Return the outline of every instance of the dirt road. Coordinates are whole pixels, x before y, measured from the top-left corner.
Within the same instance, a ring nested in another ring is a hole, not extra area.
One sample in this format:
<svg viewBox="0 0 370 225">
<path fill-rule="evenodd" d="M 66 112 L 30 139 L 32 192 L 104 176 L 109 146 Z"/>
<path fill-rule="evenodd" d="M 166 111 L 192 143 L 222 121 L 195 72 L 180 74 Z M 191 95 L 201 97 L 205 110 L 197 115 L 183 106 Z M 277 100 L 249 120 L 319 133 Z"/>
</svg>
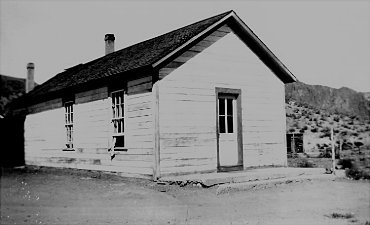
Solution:
<svg viewBox="0 0 370 225">
<path fill-rule="evenodd" d="M 251 191 L 230 193 L 220 195 L 216 195 L 216 187 L 206 188 L 188 186 L 184 187 L 173 185 L 159 185 L 150 181 L 138 179 L 125 178 L 94 172 L 33 167 L 24 169 L 12 170 L 3 170 L 1 177 L 1 224 L 235 224 L 370 224 L 370 183 L 366 181 L 353 181 L 345 179 L 325 180 L 315 180 L 281 185 L 277 187 Z"/>
</svg>

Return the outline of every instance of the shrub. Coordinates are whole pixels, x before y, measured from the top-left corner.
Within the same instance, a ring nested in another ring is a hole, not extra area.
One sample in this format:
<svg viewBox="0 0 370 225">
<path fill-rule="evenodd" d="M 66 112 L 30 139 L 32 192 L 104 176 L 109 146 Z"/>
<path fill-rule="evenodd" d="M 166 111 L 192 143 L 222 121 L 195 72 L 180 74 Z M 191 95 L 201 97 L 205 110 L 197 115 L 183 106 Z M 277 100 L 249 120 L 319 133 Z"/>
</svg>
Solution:
<svg viewBox="0 0 370 225">
<path fill-rule="evenodd" d="M 311 131 L 311 132 L 316 133 L 318 130 L 318 128 L 314 127 L 316 128 L 312 128 Z"/>
<path fill-rule="evenodd" d="M 290 128 L 289 131 L 290 133 L 294 133 L 295 132 L 295 128 Z"/>
<path fill-rule="evenodd" d="M 325 128 L 321 129 L 321 132 L 325 133 L 326 132 L 330 132 L 330 128 L 328 127 L 323 127 Z"/>
<path fill-rule="evenodd" d="M 322 158 L 331 158 L 331 150 L 332 149 L 328 148 L 321 147 L 320 149 L 320 153 L 319 157 Z"/>
<path fill-rule="evenodd" d="M 354 142 L 354 145 L 359 148 L 364 144 L 361 142 Z"/>
<path fill-rule="evenodd" d="M 345 172 L 345 173 L 347 177 L 357 180 L 362 179 L 369 179 L 370 181 L 370 172 L 360 169 L 356 166 L 352 167 L 354 168 L 348 169 Z"/>
<path fill-rule="evenodd" d="M 337 164 L 338 165 L 342 167 L 342 169 L 352 169 L 354 166 L 353 160 L 347 158 L 345 159 L 340 159 Z"/>
<path fill-rule="evenodd" d="M 321 132 L 324 133 L 320 135 L 320 138 L 329 137 L 331 136 L 331 129 L 329 127 L 325 127 L 321 129 Z"/>
<path fill-rule="evenodd" d="M 351 142 L 343 142 L 342 149 L 345 150 L 351 150 L 353 147 Z"/>
</svg>

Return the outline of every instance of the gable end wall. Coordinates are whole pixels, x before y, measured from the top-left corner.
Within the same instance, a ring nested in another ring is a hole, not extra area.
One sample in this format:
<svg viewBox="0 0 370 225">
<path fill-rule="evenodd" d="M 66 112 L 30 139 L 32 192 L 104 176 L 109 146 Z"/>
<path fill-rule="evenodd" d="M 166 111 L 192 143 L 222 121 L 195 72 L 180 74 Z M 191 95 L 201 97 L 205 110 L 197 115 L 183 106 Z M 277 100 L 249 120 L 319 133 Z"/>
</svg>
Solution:
<svg viewBox="0 0 370 225">
<path fill-rule="evenodd" d="M 234 33 L 230 33 L 213 44 L 178 68 L 173 69 L 170 74 L 166 75 L 168 68 L 164 68 L 160 73 L 163 79 L 159 81 L 160 139 L 160 166 L 162 175 L 180 173 L 215 171 L 217 166 L 216 119 L 216 100 L 215 87 L 225 88 L 240 89 L 242 94 L 243 157 L 244 167 L 276 165 L 285 166 L 287 162 L 286 156 L 285 139 L 284 85 Z"/>
</svg>

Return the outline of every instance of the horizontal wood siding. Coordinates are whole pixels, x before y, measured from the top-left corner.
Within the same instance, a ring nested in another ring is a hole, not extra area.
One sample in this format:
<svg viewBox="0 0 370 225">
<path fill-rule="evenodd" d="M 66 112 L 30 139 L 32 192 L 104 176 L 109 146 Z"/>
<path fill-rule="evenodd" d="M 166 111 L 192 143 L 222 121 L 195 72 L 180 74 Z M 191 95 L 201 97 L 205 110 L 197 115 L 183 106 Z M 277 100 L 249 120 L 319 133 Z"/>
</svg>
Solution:
<svg viewBox="0 0 370 225">
<path fill-rule="evenodd" d="M 85 153 L 90 153 L 89 151 L 99 148 L 108 149 L 109 144 L 110 130 L 110 115 L 111 105 L 110 100 L 108 97 L 108 91 L 107 87 L 103 87 L 105 88 L 101 88 L 89 91 L 77 93 L 75 96 L 74 115 L 74 147 Z M 105 154 L 108 159 L 107 151 Z"/>
<path fill-rule="evenodd" d="M 30 160 L 33 160 L 35 156 L 43 153 L 44 152 L 57 150 L 58 151 L 66 147 L 66 136 L 64 124 L 64 108 L 60 107 L 56 109 L 48 110 L 37 113 L 27 115 L 25 121 L 25 162 L 26 164 L 30 164 Z"/>
<path fill-rule="evenodd" d="M 235 34 L 231 32 L 194 57 L 193 49 L 183 54 L 193 57 L 180 67 L 171 69 L 166 67 L 159 71 L 162 80 L 159 81 L 160 105 L 161 171 L 163 175 L 174 173 L 193 172 L 200 172 L 208 170 L 216 170 L 217 165 L 216 126 L 216 100 L 215 87 L 239 89 L 242 91 L 243 157 L 244 167 L 272 165 L 286 165 L 285 138 L 284 85 Z M 225 31 L 229 31 L 227 27 L 223 27 Z M 184 59 L 181 55 L 178 59 Z"/>
<path fill-rule="evenodd" d="M 74 122 L 73 126 L 74 130 L 73 142 L 75 151 L 63 151 L 66 147 L 66 132 L 64 124 L 64 107 L 59 99 L 59 107 L 51 110 L 43 111 L 46 104 L 40 105 L 41 109 L 34 107 L 36 113 L 28 115 L 26 118 L 25 134 L 26 154 L 26 163 L 34 165 L 110 171 L 117 172 L 126 176 L 147 177 L 151 177 L 153 173 L 153 140 L 152 107 L 152 96 L 150 92 L 140 93 L 132 93 L 126 97 L 125 108 L 126 106 L 126 133 L 127 151 L 117 152 L 113 160 L 108 149 L 110 147 L 112 139 L 111 106 L 111 100 L 107 87 L 103 87 L 98 89 L 77 93 L 75 94 L 74 115 Z M 136 89 L 141 80 L 133 85 Z M 51 103 L 56 105 L 56 100 Z"/>
</svg>

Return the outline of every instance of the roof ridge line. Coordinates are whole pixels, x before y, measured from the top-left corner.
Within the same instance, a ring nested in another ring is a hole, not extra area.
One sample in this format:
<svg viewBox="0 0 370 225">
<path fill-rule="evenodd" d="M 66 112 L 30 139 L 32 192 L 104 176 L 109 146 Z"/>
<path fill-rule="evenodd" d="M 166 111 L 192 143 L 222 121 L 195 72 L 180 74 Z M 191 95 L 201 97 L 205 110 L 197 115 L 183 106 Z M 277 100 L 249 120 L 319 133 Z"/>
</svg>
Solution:
<svg viewBox="0 0 370 225">
<path fill-rule="evenodd" d="M 142 41 L 124 48 L 118 50 L 110 54 L 114 54 L 128 48 L 130 48 L 134 46 L 138 45 L 151 40 L 164 36 L 182 29 L 192 26 L 196 24 L 201 23 L 205 21 L 222 15 L 225 14 L 225 16 L 233 12 L 236 13 L 232 10 L 230 10 L 223 13 L 217 14 L 219 15 L 212 16 L 202 20 L 198 21 L 192 23 L 178 28 L 165 33 L 159 35 Z M 106 56 L 101 56 L 103 57 L 97 58 L 99 59 L 104 57 Z"/>
</svg>

